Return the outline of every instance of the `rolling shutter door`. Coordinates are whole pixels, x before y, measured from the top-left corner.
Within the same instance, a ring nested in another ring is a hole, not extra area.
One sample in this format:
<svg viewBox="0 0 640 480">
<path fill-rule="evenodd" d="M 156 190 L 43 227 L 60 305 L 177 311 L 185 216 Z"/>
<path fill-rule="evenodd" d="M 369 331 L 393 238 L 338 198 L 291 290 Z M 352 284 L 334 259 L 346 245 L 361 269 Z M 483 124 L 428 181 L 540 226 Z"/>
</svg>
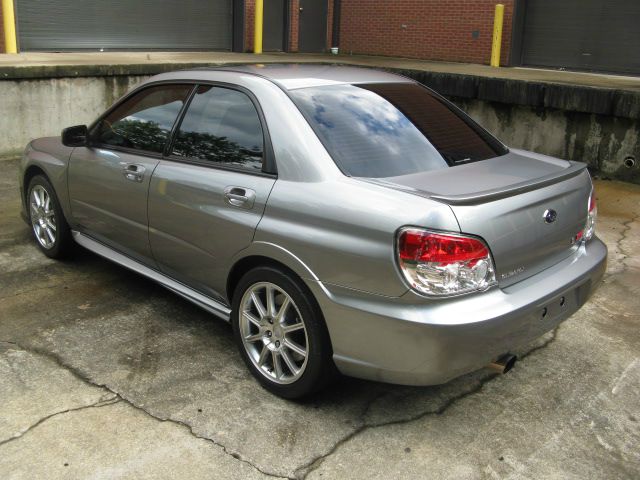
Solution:
<svg viewBox="0 0 640 480">
<path fill-rule="evenodd" d="M 81 1 L 59 0 L 16 0 L 16 11 L 20 51 L 99 50 L 230 50 L 232 38 L 232 0 L 85 0 Z"/>
<path fill-rule="evenodd" d="M 525 7 L 522 58 L 522 65 L 555 67 L 625 73 L 640 73 L 640 0 L 526 0 Z"/>
</svg>

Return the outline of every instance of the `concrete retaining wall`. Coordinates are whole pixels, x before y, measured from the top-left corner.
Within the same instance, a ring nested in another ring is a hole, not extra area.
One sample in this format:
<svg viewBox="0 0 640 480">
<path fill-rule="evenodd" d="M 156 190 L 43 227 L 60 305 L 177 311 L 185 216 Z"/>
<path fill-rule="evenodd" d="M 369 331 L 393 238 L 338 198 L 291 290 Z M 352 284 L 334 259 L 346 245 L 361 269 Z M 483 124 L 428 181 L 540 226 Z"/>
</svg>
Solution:
<svg viewBox="0 0 640 480">
<path fill-rule="evenodd" d="M 102 112 L 126 92 L 148 77 L 144 76 L 107 76 L 101 77 L 56 78 L 0 81 L 0 157 L 14 156 L 22 152 L 29 141 L 38 137 L 59 135 L 62 129 L 68 126 L 91 123 Z"/>
<path fill-rule="evenodd" d="M 451 99 L 481 124 L 508 145 L 571 160 L 583 161 L 606 176 L 640 184 L 640 92 L 610 88 L 599 88 L 568 84 L 557 84 L 424 71 L 388 69 L 417 80 Z"/>
<path fill-rule="evenodd" d="M 454 99 L 458 105 L 482 125 L 508 145 L 561 158 L 586 162 L 593 169 L 607 176 L 640 184 L 640 171 L 635 159 L 640 160 L 640 122 L 632 119 L 546 108 L 546 109 L 477 100 Z"/>
<path fill-rule="evenodd" d="M 458 75 L 403 70 L 399 72 L 413 77 L 452 99 L 474 118 L 508 145 L 568 159 L 583 161 L 608 176 L 640 184 L 640 95 L 612 90 L 514 81 Z M 131 76 L 106 72 L 104 76 L 91 76 L 15 79 L 0 80 L 0 157 L 14 156 L 20 152 L 31 138 L 59 134 L 62 128 L 77 124 L 90 123 L 113 102 L 148 76 L 134 71 Z"/>
</svg>

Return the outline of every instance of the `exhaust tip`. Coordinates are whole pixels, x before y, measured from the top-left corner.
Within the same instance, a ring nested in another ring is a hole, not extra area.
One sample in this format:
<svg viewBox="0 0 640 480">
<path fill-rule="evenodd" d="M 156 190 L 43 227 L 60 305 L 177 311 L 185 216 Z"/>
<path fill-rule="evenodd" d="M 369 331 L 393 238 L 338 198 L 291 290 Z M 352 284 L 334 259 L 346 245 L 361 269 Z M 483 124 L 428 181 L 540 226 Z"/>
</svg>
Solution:
<svg viewBox="0 0 640 480">
<path fill-rule="evenodd" d="M 489 364 L 487 367 L 499 373 L 504 374 L 510 371 L 514 366 L 517 360 L 517 356 L 510 354 L 505 354 L 495 361 Z"/>
</svg>

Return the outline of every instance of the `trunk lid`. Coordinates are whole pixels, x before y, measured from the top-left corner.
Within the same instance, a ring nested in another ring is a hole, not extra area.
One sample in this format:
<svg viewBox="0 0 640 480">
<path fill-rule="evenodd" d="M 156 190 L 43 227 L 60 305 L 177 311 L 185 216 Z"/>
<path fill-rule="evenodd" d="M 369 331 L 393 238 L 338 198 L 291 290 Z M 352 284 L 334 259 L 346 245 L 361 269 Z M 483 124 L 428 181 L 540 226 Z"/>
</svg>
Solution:
<svg viewBox="0 0 640 480">
<path fill-rule="evenodd" d="M 423 196 L 448 204 L 457 218 L 461 232 L 483 238 L 491 250 L 496 265 L 496 277 L 500 286 L 505 287 L 531 276 L 569 256 L 580 246 L 575 237 L 585 226 L 591 183 L 585 164 L 560 160 L 528 152 L 512 150 L 504 156 L 441 170 L 381 179 L 379 183 Z M 555 219 L 553 213 L 544 221 L 547 211 L 556 211 Z"/>
</svg>

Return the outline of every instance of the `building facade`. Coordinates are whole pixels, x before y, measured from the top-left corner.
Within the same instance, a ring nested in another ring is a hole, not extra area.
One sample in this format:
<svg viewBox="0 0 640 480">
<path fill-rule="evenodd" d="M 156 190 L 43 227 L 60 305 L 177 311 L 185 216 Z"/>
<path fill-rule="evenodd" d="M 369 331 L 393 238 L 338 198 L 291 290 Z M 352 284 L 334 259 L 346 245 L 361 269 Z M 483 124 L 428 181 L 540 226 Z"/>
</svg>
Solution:
<svg viewBox="0 0 640 480">
<path fill-rule="evenodd" d="M 326 52 L 337 46 L 342 54 L 385 55 L 429 60 L 488 64 L 490 57 L 496 0 L 264 0 L 263 51 L 308 52 Z M 84 0 L 81 8 L 72 0 L 15 0 L 18 37 L 20 51 L 111 50 L 186 50 L 253 51 L 255 0 L 165 0 L 159 9 L 156 2 L 145 0 L 116 0 L 106 3 L 101 0 Z M 500 65 L 543 67 L 636 74 L 640 74 L 640 0 L 500 0 L 505 7 Z"/>
</svg>

